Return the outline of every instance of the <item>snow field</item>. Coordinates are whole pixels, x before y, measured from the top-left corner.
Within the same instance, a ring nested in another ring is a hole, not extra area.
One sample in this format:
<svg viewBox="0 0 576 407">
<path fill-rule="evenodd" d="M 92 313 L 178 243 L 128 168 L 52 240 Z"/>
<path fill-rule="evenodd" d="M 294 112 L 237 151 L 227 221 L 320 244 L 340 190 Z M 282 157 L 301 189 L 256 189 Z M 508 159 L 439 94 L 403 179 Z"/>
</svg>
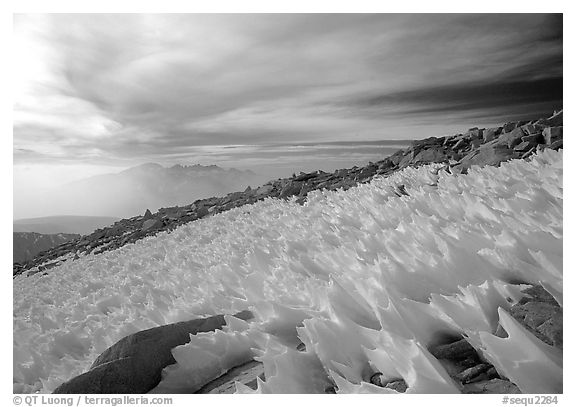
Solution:
<svg viewBox="0 0 576 407">
<path fill-rule="evenodd" d="M 257 391 L 238 385 L 239 393 L 323 393 L 327 386 L 337 385 L 339 393 L 395 392 L 366 382 L 374 371 L 382 372 L 385 378 L 404 378 L 411 393 L 459 392 L 445 370 L 427 350 L 442 334 L 466 334 L 474 347 L 525 393 L 557 392 L 562 390 L 562 355 L 517 324 L 506 312 L 521 296 L 522 285 L 508 284 L 513 280 L 542 284 L 562 304 L 562 152 L 545 150 L 528 161 L 516 160 L 496 167 L 474 168 L 466 175 L 451 176 L 435 165 L 405 170 L 346 191 L 315 191 L 305 205 L 270 199 L 187 224 L 169 233 L 162 233 L 110 252 L 85 256 L 52 269 L 47 275 L 18 276 L 14 281 L 14 392 L 49 392 L 63 382 L 87 370 L 97 355 L 126 335 L 155 326 L 210 315 L 251 309 L 257 317 L 248 323 L 229 316 L 225 330 L 193 336 L 189 343 L 172 350 L 177 363 L 165 369 L 164 379 L 154 392 L 193 391 L 232 367 L 254 358 L 263 362 L 267 381 L 259 381 Z M 500 339 L 493 334 L 499 321 L 510 335 Z M 397 196 L 398 186 L 403 184 L 408 196 Z M 304 353 L 294 349 L 302 341 L 307 346 Z"/>
</svg>

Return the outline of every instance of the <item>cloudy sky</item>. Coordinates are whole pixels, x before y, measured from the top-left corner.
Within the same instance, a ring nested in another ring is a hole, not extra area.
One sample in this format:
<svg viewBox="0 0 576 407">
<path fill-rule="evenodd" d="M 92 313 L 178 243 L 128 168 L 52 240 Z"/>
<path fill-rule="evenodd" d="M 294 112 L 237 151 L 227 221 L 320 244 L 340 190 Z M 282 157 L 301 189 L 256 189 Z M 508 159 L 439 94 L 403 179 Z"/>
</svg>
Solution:
<svg viewBox="0 0 576 407">
<path fill-rule="evenodd" d="M 144 162 L 217 164 L 226 167 L 249 168 L 280 176 L 298 169 L 340 168 L 369 160 L 406 140 L 456 133 L 473 126 L 488 126 L 511 120 L 543 116 L 562 106 L 562 15 L 521 14 L 461 15 L 324 14 L 248 14 L 72 15 L 15 15 L 14 22 L 16 68 L 13 141 L 15 187 L 33 187 L 32 181 L 47 184 L 102 172 L 112 172 Z"/>
</svg>

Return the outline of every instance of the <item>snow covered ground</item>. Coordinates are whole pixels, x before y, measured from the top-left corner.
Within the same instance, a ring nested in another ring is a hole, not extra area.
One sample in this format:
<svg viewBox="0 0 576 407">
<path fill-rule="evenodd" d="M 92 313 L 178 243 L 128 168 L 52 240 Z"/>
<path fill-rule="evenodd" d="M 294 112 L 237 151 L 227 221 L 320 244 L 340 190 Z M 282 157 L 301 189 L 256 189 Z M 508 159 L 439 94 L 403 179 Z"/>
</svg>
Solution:
<svg viewBox="0 0 576 407">
<path fill-rule="evenodd" d="M 562 387 L 562 353 L 535 338 L 506 313 L 525 286 L 508 284 L 512 279 L 541 284 L 562 304 L 562 152 L 547 150 L 526 161 L 518 160 L 456 176 L 438 170 L 440 164 L 405 170 L 343 192 L 312 192 L 306 205 L 270 199 L 184 225 L 170 233 L 162 233 L 112 251 L 84 257 L 30 277 L 18 276 L 14 281 L 14 392 L 50 392 L 63 382 L 87 370 L 97 355 L 126 335 L 154 326 L 211 315 L 251 309 L 257 317 L 248 323 L 229 316 L 226 330 L 197 335 L 187 344 L 172 350 L 178 363 L 167 368 L 164 379 L 155 391 L 194 390 L 234 366 L 253 358 L 264 362 L 266 382 L 260 381 L 256 392 L 323 392 L 327 385 L 336 385 L 341 393 L 395 392 L 366 382 L 366 375 L 378 370 L 386 377 L 403 377 L 412 393 L 459 392 L 444 369 L 426 349 L 441 333 L 465 333 L 471 342 L 495 367 L 525 392 L 559 392 Z M 510 335 L 507 339 L 493 336 L 499 321 Z M 306 352 L 295 350 L 300 341 L 306 344 Z M 255 392 L 244 386 L 237 386 L 237 392 Z"/>
</svg>

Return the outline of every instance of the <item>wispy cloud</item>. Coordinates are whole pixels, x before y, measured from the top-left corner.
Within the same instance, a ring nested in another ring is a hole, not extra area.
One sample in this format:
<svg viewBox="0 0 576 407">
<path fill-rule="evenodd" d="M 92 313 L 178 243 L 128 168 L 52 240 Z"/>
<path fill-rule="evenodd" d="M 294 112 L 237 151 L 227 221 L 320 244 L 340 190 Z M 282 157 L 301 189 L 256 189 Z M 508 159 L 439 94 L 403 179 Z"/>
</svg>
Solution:
<svg viewBox="0 0 576 407">
<path fill-rule="evenodd" d="M 191 161 L 197 157 L 197 147 L 208 146 L 281 144 L 353 140 L 406 139 L 421 137 L 424 130 L 439 135 L 464 126 L 483 124 L 500 117 L 543 114 L 562 105 L 562 17 L 558 15 L 377 15 L 183 15 L 16 15 L 15 32 L 18 43 L 16 61 L 19 71 L 14 130 L 15 163 L 48 162 L 69 162 L 103 164 L 161 160 L 189 153 Z M 229 158 L 241 152 L 233 149 L 220 156 Z"/>
</svg>

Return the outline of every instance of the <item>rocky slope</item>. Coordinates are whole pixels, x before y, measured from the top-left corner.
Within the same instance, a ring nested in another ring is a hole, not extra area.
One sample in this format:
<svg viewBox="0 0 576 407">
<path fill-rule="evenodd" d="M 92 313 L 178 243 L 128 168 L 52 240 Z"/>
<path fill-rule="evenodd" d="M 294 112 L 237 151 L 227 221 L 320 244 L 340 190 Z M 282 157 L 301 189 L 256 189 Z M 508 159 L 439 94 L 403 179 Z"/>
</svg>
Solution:
<svg viewBox="0 0 576 407">
<path fill-rule="evenodd" d="M 62 244 L 79 238 L 80 234 L 66 234 L 62 233 L 56 234 L 43 234 L 31 232 L 13 232 L 13 263 L 21 263 L 31 260 L 40 253 Z"/>
<path fill-rule="evenodd" d="M 32 274 L 43 271 L 83 254 L 98 253 L 114 249 L 165 230 L 171 230 L 180 225 L 211 215 L 268 198 L 296 199 L 300 203 L 305 202 L 308 192 L 322 189 L 335 190 L 340 188 L 347 189 L 355 185 L 368 182 L 375 176 L 387 176 L 402 168 L 430 163 L 444 163 L 446 171 L 453 173 L 466 173 L 471 166 L 498 165 L 506 160 L 527 158 L 537 151 L 547 148 L 557 150 L 563 148 L 563 110 L 549 117 L 529 121 L 509 122 L 494 128 L 472 128 L 461 134 L 443 137 L 431 137 L 413 142 L 411 146 L 379 161 L 364 166 L 338 170 L 332 173 L 319 171 L 271 181 L 257 188 L 231 193 L 225 196 L 197 200 L 191 204 L 159 209 L 155 214 L 148 211 L 143 215 L 121 220 L 108 227 L 97 230 L 91 234 L 63 244 L 41 254 L 22 265 L 16 263 L 13 268 L 13 276 L 26 272 Z M 401 185 L 395 193 L 399 196 L 406 194 Z"/>
</svg>

